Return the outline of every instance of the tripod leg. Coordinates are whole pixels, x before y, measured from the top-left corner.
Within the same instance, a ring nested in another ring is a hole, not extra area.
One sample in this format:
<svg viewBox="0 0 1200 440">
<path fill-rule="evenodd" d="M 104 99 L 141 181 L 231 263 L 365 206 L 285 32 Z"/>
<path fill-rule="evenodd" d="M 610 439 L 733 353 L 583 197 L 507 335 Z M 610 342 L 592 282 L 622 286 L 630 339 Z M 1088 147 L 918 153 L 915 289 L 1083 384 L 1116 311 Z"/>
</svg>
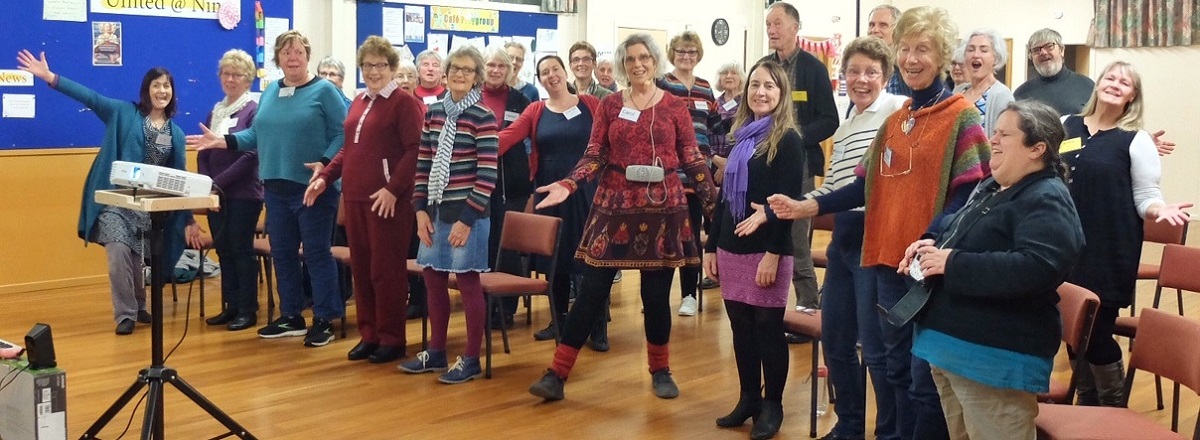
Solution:
<svg viewBox="0 0 1200 440">
<path fill-rule="evenodd" d="M 163 386 L 161 380 L 151 380 L 149 384 L 149 391 L 144 416 L 141 439 L 146 440 L 162 440 L 164 437 L 164 432 L 163 409 L 164 405 L 163 394 Z"/>
<path fill-rule="evenodd" d="M 83 440 L 96 439 L 98 434 L 107 424 L 114 417 L 143 389 L 147 384 L 143 375 L 130 386 L 90 427 L 81 438 Z"/>
<path fill-rule="evenodd" d="M 213 403 L 206 398 L 177 374 L 173 374 L 163 379 L 170 383 L 202 409 L 215 419 L 224 425 L 234 435 L 241 439 L 256 440 L 256 437 Z"/>
</svg>

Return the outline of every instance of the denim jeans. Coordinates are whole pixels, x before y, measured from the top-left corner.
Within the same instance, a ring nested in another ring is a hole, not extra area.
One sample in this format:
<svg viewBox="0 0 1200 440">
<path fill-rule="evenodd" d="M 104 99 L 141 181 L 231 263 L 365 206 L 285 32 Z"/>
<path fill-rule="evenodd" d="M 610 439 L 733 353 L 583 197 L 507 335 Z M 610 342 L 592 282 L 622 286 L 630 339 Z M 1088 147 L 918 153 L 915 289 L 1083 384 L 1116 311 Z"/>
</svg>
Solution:
<svg viewBox="0 0 1200 440">
<path fill-rule="evenodd" d="M 257 280 L 259 265 L 254 253 L 253 244 L 256 226 L 264 203 L 256 200 L 240 200 L 227 198 L 222 200 L 223 205 L 220 210 L 208 212 L 209 225 L 212 230 L 215 251 L 222 265 L 221 282 L 222 299 L 225 304 L 226 309 L 249 315 L 254 314 L 258 308 L 258 287 Z"/>
<path fill-rule="evenodd" d="M 896 420 L 896 393 L 887 380 L 887 362 L 881 334 L 881 324 L 886 322 L 876 308 L 878 291 L 875 271 L 860 266 L 863 225 L 863 212 L 850 212 L 838 213 L 835 217 L 834 235 L 827 251 L 828 261 L 821 295 L 822 307 L 822 343 L 830 381 L 837 393 L 837 403 L 834 408 L 838 421 L 831 432 L 840 437 L 852 439 L 865 437 L 866 390 L 855 345 L 861 342 L 864 362 L 870 371 L 876 404 L 875 436 L 882 440 L 898 439 Z"/>
<path fill-rule="evenodd" d="M 266 227 L 271 247 L 271 254 L 278 284 L 281 314 L 285 317 L 300 316 L 303 309 L 303 279 L 299 252 L 302 243 L 304 251 L 303 259 L 310 275 L 311 289 L 313 293 L 313 314 L 315 318 L 333 320 L 344 316 L 344 306 L 338 282 L 338 269 L 330 251 L 332 235 L 340 193 L 335 187 L 330 187 L 310 206 L 303 206 L 303 196 L 306 186 L 300 183 L 278 180 L 265 181 L 265 199 L 268 216 Z"/>
<path fill-rule="evenodd" d="M 881 321 L 881 333 L 887 359 L 888 381 L 893 387 L 896 395 L 897 421 L 901 438 L 909 438 L 923 440 L 939 440 L 948 438 L 947 428 L 936 385 L 933 381 L 929 364 L 920 358 L 911 355 L 914 329 L 912 322 L 900 327 Z M 912 278 L 897 273 L 895 268 L 884 266 L 873 266 L 877 280 L 879 305 L 887 309 L 891 308 L 908 292 Z"/>
</svg>

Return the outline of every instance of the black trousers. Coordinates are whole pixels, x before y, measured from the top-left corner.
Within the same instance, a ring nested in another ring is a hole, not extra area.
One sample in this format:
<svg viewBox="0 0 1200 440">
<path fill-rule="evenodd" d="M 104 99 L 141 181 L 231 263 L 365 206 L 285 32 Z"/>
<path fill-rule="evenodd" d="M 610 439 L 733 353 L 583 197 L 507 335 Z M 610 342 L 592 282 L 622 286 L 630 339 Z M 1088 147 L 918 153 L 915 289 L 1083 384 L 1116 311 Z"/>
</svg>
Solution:
<svg viewBox="0 0 1200 440">
<path fill-rule="evenodd" d="M 210 211 L 208 215 L 209 225 L 212 230 L 214 247 L 222 266 L 221 283 L 222 299 L 227 310 L 251 314 L 258 310 L 258 288 L 257 279 L 259 266 L 253 248 L 256 227 L 264 202 L 252 200 L 240 200 L 225 198 L 222 201 L 222 209 L 218 211 Z"/>
<path fill-rule="evenodd" d="M 606 305 L 611 293 L 613 276 L 617 273 L 617 268 L 600 268 L 584 264 L 582 285 L 575 302 L 569 312 L 563 330 L 561 343 L 577 349 L 582 347 L 598 319 L 606 319 Z M 674 273 L 673 269 L 641 270 L 641 297 L 644 308 L 643 317 L 646 337 L 648 342 L 655 345 L 665 345 L 669 342 L 672 320 L 669 296 Z"/>
</svg>

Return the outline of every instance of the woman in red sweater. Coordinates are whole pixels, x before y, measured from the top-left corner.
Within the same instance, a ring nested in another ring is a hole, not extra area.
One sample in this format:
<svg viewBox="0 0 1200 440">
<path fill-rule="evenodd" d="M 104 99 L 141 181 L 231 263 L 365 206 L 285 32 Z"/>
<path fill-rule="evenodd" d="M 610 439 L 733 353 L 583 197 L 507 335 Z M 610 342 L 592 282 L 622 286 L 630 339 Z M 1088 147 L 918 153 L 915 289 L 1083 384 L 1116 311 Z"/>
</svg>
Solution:
<svg viewBox="0 0 1200 440">
<path fill-rule="evenodd" d="M 404 320 L 408 284 L 404 270 L 413 226 L 414 213 L 412 204 L 396 202 L 411 199 L 423 118 L 420 103 L 415 97 L 398 89 L 398 84 L 392 80 L 400 59 L 387 40 L 378 36 L 370 36 L 359 49 L 357 58 L 367 89 L 353 100 L 345 124 L 345 146 L 309 186 L 303 202 L 308 206 L 333 182 L 343 176 L 343 206 L 349 247 L 354 257 L 351 262 L 358 327 L 362 340 L 347 354 L 350 361 L 368 359 L 372 363 L 387 363 L 404 356 L 406 343 Z"/>
</svg>

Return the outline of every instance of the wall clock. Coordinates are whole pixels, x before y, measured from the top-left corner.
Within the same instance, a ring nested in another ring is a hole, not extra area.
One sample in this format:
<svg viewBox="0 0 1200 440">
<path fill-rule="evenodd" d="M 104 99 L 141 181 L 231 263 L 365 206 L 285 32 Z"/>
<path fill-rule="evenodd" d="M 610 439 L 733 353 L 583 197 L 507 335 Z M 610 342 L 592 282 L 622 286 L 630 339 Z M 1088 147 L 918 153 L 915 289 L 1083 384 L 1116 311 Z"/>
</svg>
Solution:
<svg viewBox="0 0 1200 440">
<path fill-rule="evenodd" d="M 711 35 L 714 42 L 717 46 L 721 46 L 727 43 L 729 38 L 729 33 L 730 31 L 728 22 L 722 18 L 718 18 L 713 23 L 711 29 Z"/>
</svg>

